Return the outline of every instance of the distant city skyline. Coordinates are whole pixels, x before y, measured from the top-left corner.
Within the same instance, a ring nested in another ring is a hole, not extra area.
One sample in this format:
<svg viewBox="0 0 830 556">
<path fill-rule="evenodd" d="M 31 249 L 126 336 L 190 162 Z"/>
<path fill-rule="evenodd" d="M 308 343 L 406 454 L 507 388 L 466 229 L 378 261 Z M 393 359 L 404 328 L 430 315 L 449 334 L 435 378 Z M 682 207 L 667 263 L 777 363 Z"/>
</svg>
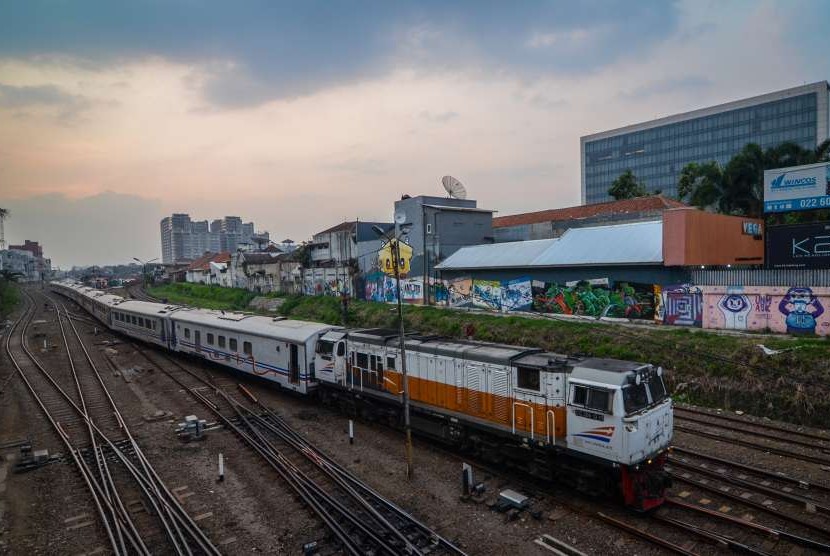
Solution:
<svg viewBox="0 0 830 556">
<path fill-rule="evenodd" d="M 115 263 L 160 257 L 159 219 L 174 212 L 245 215 L 277 238 L 307 239 L 315 232 L 348 219 L 389 221 L 393 204 L 403 194 L 443 195 L 439 179 L 447 173 L 460 178 L 480 205 L 505 214 L 580 204 L 580 136 L 830 78 L 825 29 L 830 28 L 830 5 L 819 1 L 769 2 L 529 2 L 484 7 L 474 2 L 323 5 L 252 2 L 232 4 L 53 3 L 33 0 L 5 4 L 0 47 L 0 205 L 12 211 L 5 224 L 7 243 L 38 239 L 56 266 Z"/>
</svg>

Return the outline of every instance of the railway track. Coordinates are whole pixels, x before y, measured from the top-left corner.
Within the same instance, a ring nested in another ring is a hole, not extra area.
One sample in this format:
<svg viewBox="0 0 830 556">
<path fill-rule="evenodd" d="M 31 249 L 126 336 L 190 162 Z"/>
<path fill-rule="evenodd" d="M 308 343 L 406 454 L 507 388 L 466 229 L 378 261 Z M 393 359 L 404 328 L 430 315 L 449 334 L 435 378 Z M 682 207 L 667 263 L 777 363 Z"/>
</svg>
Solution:
<svg viewBox="0 0 830 556">
<path fill-rule="evenodd" d="M 211 542 L 181 507 L 175 497 L 155 471 L 130 432 L 95 364 L 62 303 L 54 304 L 56 317 L 67 358 L 67 372 L 48 367 L 29 349 L 27 333 L 37 312 L 38 305 L 31 294 L 24 289 L 25 311 L 11 328 L 6 338 L 5 350 L 16 371 L 65 448 L 80 475 L 91 499 L 105 535 L 114 554 L 149 554 L 162 551 L 178 554 L 220 554 Z M 130 502 L 140 499 L 149 510 L 145 517 L 134 517 Z"/>
<path fill-rule="evenodd" d="M 310 443 L 292 428 L 275 412 L 259 402 L 255 395 L 239 384 L 239 394 L 224 387 L 209 375 L 203 376 L 167 355 L 134 346 L 154 367 L 160 370 L 211 412 L 227 429 L 231 430 L 281 476 L 299 497 L 330 530 L 337 543 L 337 550 L 352 554 L 465 554 L 460 549 L 377 492 Z"/>
</svg>

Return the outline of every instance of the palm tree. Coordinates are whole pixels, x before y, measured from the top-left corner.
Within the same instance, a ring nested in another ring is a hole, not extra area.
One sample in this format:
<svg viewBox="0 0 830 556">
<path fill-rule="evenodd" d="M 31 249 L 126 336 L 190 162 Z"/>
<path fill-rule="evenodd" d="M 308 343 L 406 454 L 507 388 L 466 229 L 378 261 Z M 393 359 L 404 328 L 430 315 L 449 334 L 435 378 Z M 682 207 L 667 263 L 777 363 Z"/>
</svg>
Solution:
<svg viewBox="0 0 830 556">
<path fill-rule="evenodd" d="M 758 144 L 749 143 L 722 168 L 714 161 L 706 163 L 690 163 L 683 168 L 678 184 L 678 196 L 681 201 L 687 198 L 691 204 L 703 208 L 710 208 L 722 213 L 756 217 L 763 217 L 763 176 L 764 170 L 808 164 L 830 160 L 830 140 L 826 140 L 814 149 L 808 149 L 790 141 L 764 150 Z"/>
</svg>

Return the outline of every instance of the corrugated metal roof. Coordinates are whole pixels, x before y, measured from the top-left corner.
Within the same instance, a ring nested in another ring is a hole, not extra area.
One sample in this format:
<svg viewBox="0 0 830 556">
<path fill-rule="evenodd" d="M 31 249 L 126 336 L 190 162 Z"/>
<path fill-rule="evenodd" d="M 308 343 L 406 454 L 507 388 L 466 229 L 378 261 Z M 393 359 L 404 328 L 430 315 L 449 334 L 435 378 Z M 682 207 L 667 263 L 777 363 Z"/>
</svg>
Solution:
<svg viewBox="0 0 830 556">
<path fill-rule="evenodd" d="M 467 247 L 461 249 L 436 266 L 440 270 L 458 269 L 544 267 L 601 265 L 662 264 L 662 221 L 636 223 L 569 229 L 559 239 L 552 239 L 502 243 Z"/>
<path fill-rule="evenodd" d="M 557 242 L 533 261 L 530 266 L 614 265 L 619 264 L 662 264 L 662 221 L 652 221 L 617 225 L 570 229 L 563 234 Z"/>
<path fill-rule="evenodd" d="M 520 266 L 528 266 L 530 262 L 559 240 L 555 239 L 536 240 L 490 244 L 465 247 L 457 251 L 445 260 L 437 265 L 436 269 L 471 268 L 508 268 Z"/>
</svg>

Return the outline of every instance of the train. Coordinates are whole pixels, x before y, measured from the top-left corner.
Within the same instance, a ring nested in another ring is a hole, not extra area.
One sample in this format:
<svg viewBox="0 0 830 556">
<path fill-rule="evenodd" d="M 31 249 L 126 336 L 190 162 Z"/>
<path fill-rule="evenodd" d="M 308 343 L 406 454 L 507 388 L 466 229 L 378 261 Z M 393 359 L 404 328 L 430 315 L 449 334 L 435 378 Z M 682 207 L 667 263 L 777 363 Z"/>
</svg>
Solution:
<svg viewBox="0 0 830 556">
<path fill-rule="evenodd" d="M 563 355 L 534 348 L 413 333 L 404 334 L 404 350 L 412 429 L 417 433 L 495 463 L 501 464 L 593 494 L 615 496 L 633 510 L 648 512 L 663 504 L 669 479 L 665 468 L 673 432 L 672 401 L 665 388 L 662 367 L 622 360 Z M 253 375 L 310 398 L 364 418 L 401 426 L 403 422 L 403 369 L 398 331 L 380 328 L 360 329 L 297 320 L 128 299 L 66 280 L 51 283 L 53 290 L 78 303 L 109 329 L 166 350 L 201 358 L 241 373 Z"/>
</svg>

